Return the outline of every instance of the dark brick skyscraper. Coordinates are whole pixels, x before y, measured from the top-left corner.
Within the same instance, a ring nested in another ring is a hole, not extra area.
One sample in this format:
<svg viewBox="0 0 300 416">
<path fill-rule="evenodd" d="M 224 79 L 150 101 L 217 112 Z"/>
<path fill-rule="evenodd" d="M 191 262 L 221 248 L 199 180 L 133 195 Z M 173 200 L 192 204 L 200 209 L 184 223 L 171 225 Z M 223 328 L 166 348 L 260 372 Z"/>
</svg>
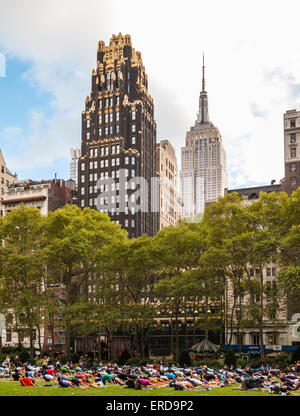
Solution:
<svg viewBox="0 0 300 416">
<path fill-rule="evenodd" d="M 156 146 L 156 123 L 154 119 L 154 109 L 153 100 L 148 91 L 148 79 L 142 61 L 141 53 L 132 48 L 130 35 L 113 35 L 107 48 L 103 40 L 99 42 L 97 54 L 97 69 L 92 71 L 92 87 L 90 96 L 86 98 L 85 109 L 82 113 L 82 138 L 81 155 L 78 174 L 79 186 L 79 206 L 96 208 L 98 195 L 107 190 L 106 185 L 102 185 L 99 191 L 97 187 L 97 180 L 110 178 L 114 180 L 114 196 L 108 196 L 116 207 L 108 210 L 104 207 L 100 210 L 109 214 L 112 220 L 121 224 L 129 233 L 129 237 L 137 237 L 145 233 L 151 236 L 157 232 L 158 222 L 158 214 L 151 212 L 151 201 L 154 197 L 151 188 L 151 178 L 156 176 L 155 158 Z M 135 191 L 129 182 L 132 177 L 144 177 L 149 185 L 146 191 L 148 212 L 135 212 L 128 209 L 128 202 L 132 200 Z M 125 209 L 120 202 L 120 192 L 125 191 Z M 125 171 L 125 182 L 120 181 L 120 173 L 121 169 Z M 104 204 L 108 201 L 104 199 Z"/>
</svg>

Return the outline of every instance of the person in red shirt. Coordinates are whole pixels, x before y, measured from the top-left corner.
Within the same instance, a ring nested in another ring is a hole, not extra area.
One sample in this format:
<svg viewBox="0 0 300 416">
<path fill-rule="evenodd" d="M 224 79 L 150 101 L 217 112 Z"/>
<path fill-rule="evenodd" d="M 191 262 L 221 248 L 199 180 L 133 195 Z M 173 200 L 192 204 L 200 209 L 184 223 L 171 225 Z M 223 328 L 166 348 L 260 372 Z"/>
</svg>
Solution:
<svg viewBox="0 0 300 416">
<path fill-rule="evenodd" d="M 46 374 L 49 374 L 54 376 L 55 374 L 56 376 L 56 371 L 54 367 L 52 366 L 46 370 Z"/>
<path fill-rule="evenodd" d="M 38 386 L 35 382 L 33 378 L 29 377 L 22 377 L 20 380 L 22 386 Z"/>
</svg>

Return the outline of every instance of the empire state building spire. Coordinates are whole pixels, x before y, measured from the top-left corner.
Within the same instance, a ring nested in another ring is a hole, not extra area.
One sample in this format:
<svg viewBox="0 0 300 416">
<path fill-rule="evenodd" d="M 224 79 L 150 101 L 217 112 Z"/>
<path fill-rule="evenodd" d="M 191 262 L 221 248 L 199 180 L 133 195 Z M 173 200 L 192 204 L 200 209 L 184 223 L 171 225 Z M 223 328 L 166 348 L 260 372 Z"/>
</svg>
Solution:
<svg viewBox="0 0 300 416">
<path fill-rule="evenodd" d="M 205 67 L 204 58 L 204 54 L 203 52 L 203 57 L 202 76 L 202 90 L 200 94 L 199 103 L 199 111 L 198 116 L 197 123 L 205 123 L 209 122 L 208 107 L 208 100 L 207 93 L 205 90 Z"/>
<path fill-rule="evenodd" d="M 202 92 L 206 91 L 205 90 L 205 71 L 204 56 L 204 52 L 203 55 L 203 59 L 202 74 Z"/>
</svg>

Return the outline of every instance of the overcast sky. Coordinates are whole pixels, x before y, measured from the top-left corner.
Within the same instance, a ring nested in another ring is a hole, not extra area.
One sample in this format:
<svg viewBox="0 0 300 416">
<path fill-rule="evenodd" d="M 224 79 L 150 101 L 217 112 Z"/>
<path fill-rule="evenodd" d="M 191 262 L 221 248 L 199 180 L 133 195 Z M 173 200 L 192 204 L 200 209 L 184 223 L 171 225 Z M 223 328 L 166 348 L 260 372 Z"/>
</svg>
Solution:
<svg viewBox="0 0 300 416">
<path fill-rule="evenodd" d="M 273 179 L 280 180 L 284 175 L 283 152 L 283 113 L 289 109 L 300 108 L 300 63 L 299 30 L 300 2 L 296 0 L 275 1 L 237 0 L 188 0 L 184 2 L 176 0 L 88 0 L 0 0 L 0 52 L 6 57 L 6 78 L 0 76 L 0 145 L 9 168 L 18 173 L 20 178 L 40 179 L 53 177 L 55 172 L 66 180 L 69 176 L 69 148 L 80 146 L 81 118 L 85 97 L 90 93 L 91 71 L 96 65 L 97 42 L 103 39 L 107 45 L 112 34 L 130 34 L 135 48 L 141 52 L 148 76 L 150 92 L 154 99 L 156 120 L 158 127 L 157 140 L 169 139 L 176 149 L 180 167 L 180 148 L 184 146 L 186 133 L 195 122 L 201 85 L 202 52 L 205 51 L 206 69 L 206 88 L 208 92 L 210 119 L 220 130 L 227 155 L 227 168 L 229 175 L 229 188 L 268 183 Z"/>
</svg>

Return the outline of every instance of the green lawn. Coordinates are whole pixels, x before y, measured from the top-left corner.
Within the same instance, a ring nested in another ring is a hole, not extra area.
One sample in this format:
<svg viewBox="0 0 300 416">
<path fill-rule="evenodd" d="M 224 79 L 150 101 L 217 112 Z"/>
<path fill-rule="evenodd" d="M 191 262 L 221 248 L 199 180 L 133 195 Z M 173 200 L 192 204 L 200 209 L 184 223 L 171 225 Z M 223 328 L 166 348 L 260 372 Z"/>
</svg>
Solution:
<svg viewBox="0 0 300 416">
<path fill-rule="evenodd" d="M 170 387 L 148 390 L 137 391 L 132 389 L 125 389 L 120 386 L 114 386 L 108 385 L 102 388 L 92 389 L 94 388 L 78 389 L 57 388 L 54 384 L 52 387 L 43 387 L 45 383 L 43 380 L 37 382 L 41 387 L 22 387 L 19 382 L 9 381 L 0 378 L 0 396 L 267 396 L 272 397 L 276 395 L 271 395 L 266 392 L 250 391 L 245 392 L 234 390 L 233 387 L 219 388 L 214 388 L 210 391 L 175 391 Z"/>
</svg>

